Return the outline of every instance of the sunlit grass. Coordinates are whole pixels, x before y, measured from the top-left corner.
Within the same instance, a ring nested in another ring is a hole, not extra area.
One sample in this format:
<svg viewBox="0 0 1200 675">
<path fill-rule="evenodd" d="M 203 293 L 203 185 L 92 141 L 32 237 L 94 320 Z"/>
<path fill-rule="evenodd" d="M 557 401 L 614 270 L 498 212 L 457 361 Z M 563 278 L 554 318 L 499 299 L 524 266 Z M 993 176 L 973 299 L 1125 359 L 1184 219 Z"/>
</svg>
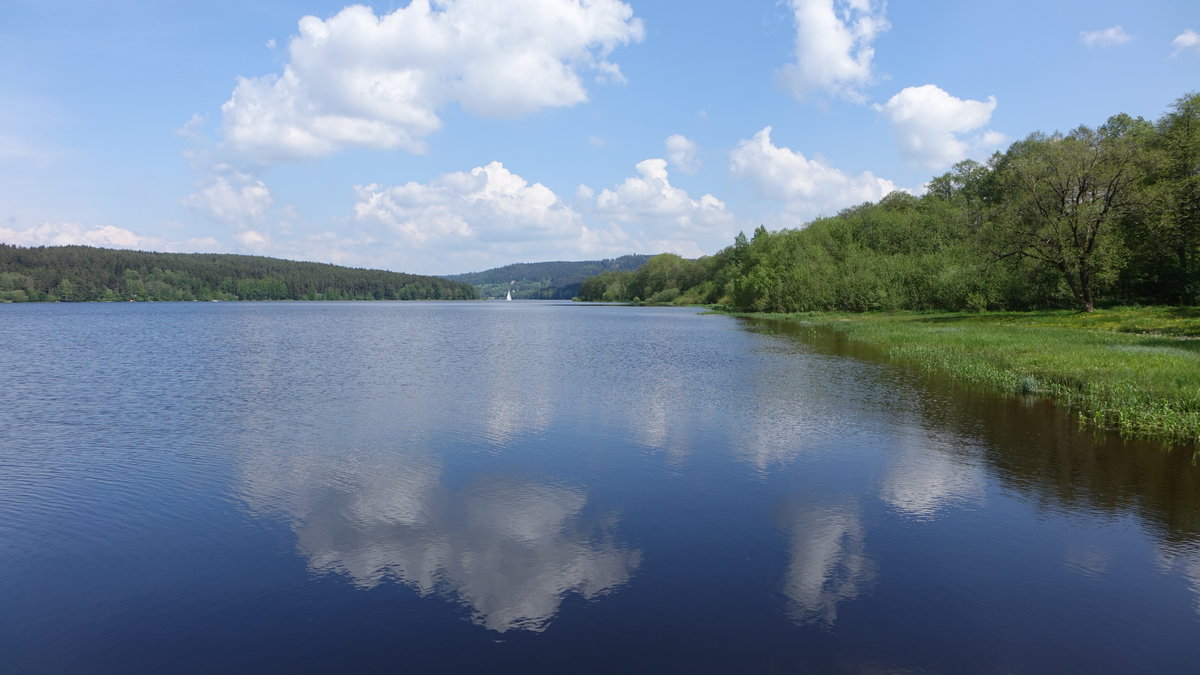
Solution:
<svg viewBox="0 0 1200 675">
<path fill-rule="evenodd" d="M 1070 407 L 1086 424 L 1132 436 L 1195 444 L 1200 438 L 1200 338 L 1200 308 L 1149 307 L 1100 310 L 1088 314 L 1066 311 L 1021 313 L 887 314 L 805 314 L 786 317 L 843 332 L 852 340 L 879 346 L 892 358 L 969 383 L 1004 392 L 1044 396 Z"/>
</svg>

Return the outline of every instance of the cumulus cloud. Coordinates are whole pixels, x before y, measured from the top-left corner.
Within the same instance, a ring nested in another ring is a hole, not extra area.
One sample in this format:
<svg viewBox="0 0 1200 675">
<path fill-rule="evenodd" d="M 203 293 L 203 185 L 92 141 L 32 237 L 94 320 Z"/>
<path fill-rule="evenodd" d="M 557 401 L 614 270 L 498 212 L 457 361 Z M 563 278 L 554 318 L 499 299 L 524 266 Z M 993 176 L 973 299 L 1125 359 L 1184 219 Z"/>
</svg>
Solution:
<svg viewBox="0 0 1200 675">
<path fill-rule="evenodd" d="M 524 179 L 497 161 L 470 170 L 445 174 L 426 182 L 413 181 L 399 186 L 357 185 L 352 221 L 360 229 L 352 236 L 360 242 L 374 234 L 371 246 L 357 245 L 362 255 L 385 256 L 391 268 L 401 264 L 409 272 L 444 272 L 450 269 L 428 269 L 430 263 L 466 265 L 479 269 L 518 260 L 590 258 L 624 254 L 633 250 L 668 251 L 690 256 L 704 255 L 698 239 L 724 241 L 735 231 L 734 219 L 722 201 L 709 193 L 696 198 L 671 183 L 665 159 L 649 159 L 637 164 L 637 174 L 610 188 L 598 191 L 586 185 L 578 185 L 568 204 L 546 185 Z M 341 247 L 348 261 L 352 246 Z"/>
<path fill-rule="evenodd" d="M 1093 31 L 1084 31 L 1080 33 L 1080 40 L 1083 45 L 1090 47 L 1105 47 L 1118 46 L 1128 42 L 1133 38 L 1120 25 L 1116 25 L 1109 28 Z"/>
<path fill-rule="evenodd" d="M 441 127 L 438 108 L 453 101 L 474 114 L 499 118 L 515 118 L 549 107 L 573 106 L 588 99 L 580 71 L 594 70 L 602 81 L 622 81 L 619 67 L 606 59 L 616 46 L 641 40 L 645 31 L 629 5 L 618 0 L 512 0 L 500 4 L 487 0 L 445 0 L 432 6 L 428 0 L 415 0 L 405 7 L 379 17 L 367 6 L 353 5 L 324 20 L 309 15 L 299 21 L 299 34 L 289 42 L 289 60 L 281 74 L 240 79 L 230 99 L 222 106 L 224 139 L 231 148 L 257 161 L 325 156 L 347 146 L 424 151 L 423 139 Z"/>
<path fill-rule="evenodd" d="M 767 126 L 748 140 L 741 140 L 731 155 L 731 170 L 736 177 L 748 177 L 764 196 L 785 202 L 786 218 L 808 220 L 820 214 L 829 214 L 851 205 L 877 200 L 897 189 L 892 181 L 877 177 L 868 170 L 854 177 L 817 159 L 810 159 L 790 148 L 774 146 L 770 136 L 772 128 Z"/>
<path fill-rule="evenodd" d="M 987 101 L 965 100 L 954 97 L 935 85 L 904 88 L 885 104 L 875 106 L 890 122 L 897 142 L 903 155 L 910 161 L 927 168 L 941 169 L 965 158 L 972 153 L 995 147 L 1006 140 L 1005 136 L 994 131 L 982 131 L 969 138 L 963 138 L 963 134 L 978 131 L 988 123 L 997 104 L 995 96 L 989 96 Z"/>
<path fill-rule="evenodd" d="M 698 147 L 696 143 L 680 134 L 673 134 L 664 141 L 667 158 L 675 168 L 686 173 L 695 173 L 700 165 L 697 155 Z"/>
<path fill-rule="evenodd" d="M 198 187 L 197 191 L 181 199 L 181 205 L 222 222 L 241 226 L 262 221 L 273 203 L 268 187 L 260 180 L 224 165 L 217 165 L 210 176 Z"/>
<path fill-rule="evenodd" d="M 193 237 L 182 240 L 174 240 L 159 236 L 141 235 L 127 229 L 114 226 L 102 226 L 86 227 L 77 223 L 43 223 L 24 229 L 0 227 L 0 242 L 21 246 L 55 246 L 78 245 L 112 248 L 177 252 L 223 252 L 230 249 L 212 237 Z"/>
<path fill-rule="evenodd" d="M 0 242 L 23 246 L 48 246 L 81 245 L 118 248 L 137 248 L 145 246 L 146 239 L 129 230 L 110 225 L 87 228 L 77 223 L 43 223 L 23 230 L 0 227 Z"/>
<path fill-rule="evenodd" d="M 1176 56 L 1188 50 L 1200 52 L 1200 34 L 1191 29 L 1187 29 L 1175 37 L 1172 42 L 1173 51 L 1172 56 Z"/>
<path fill-rule="evenodd" d="M 790 0 L 796 31 L 795 62 L 785 66 L 777 73 L 776 82 L 779 87 L 801 101 L 816 93 L 824 93 L 854 102 L 865 102 L 862 88 L 874 82 L 872 67 L 874 52 L 872 45 L 876 37 L 891 28 L 884 14 L 884 3 L 878 0 Z"/>
<path fill-rule="evenodd" d="M 642 161 L 635 166 L 639 175 L 628 178 L 614 189 L 604 189 L 595 200 L 598 212 L 619 222 L 639 224 L 656 229 L 665 228 L 682 232 L 711 231 L 715 229 L 733 227 L 733 218 L 722 201 L 710 194 L 705 194 L 697 200 L 692 199 L 686 191 L 670 184 L 666 160 L 656 158 Z"/>
<path fill-rule="evenodd" d="M 356 187 L 355 217 L 360 221 L 382 223 L 407 243 L 417 245 L 444 240 L 473 240 L 481 242 L 508 242 L 558 240 L 580 236 L 582 222 L 578 214 L 562 202 L 554 192 L 541 183 L 530 184 L 522 177 L 509 171 L 500 162 L 494 161 L 485 166 L 444 175 L 428 183 L 410 182 L 402 186 L 382 187 L 377 184 Z"/>
</svg>

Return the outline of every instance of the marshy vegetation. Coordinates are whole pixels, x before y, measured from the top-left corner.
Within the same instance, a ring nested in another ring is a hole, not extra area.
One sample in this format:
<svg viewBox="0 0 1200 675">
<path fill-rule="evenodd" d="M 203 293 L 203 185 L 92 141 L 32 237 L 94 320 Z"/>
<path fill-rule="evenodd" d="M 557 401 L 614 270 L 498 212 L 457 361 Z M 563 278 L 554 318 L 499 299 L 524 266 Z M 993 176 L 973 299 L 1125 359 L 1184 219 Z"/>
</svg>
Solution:
<svg viewBox="0 0 1200 675">
<path fill-rule="evenodd" d="M 1200 330 L 1200 309 L 1169 307 L 1106 308 L 1089 314 L 1066 310 L 1019 313 L 891 313 L 758 315 L 793 319 L 819 330 L 834 330 L 854 341 L 875 346 L 891 359 L 968 384 L 1018 395 L 1042 396 L 1065 405 L 1090 427 L 1115 431 L 1123 435 L 1194 444 L 1200 441 Z"/>
</svg>

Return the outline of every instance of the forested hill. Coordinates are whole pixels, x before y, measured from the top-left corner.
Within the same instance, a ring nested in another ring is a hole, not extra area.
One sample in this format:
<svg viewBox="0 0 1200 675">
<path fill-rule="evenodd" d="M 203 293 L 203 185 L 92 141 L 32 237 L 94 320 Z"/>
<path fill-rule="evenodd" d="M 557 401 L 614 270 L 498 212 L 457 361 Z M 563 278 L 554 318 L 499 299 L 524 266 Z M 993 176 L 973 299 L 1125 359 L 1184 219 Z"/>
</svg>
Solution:
<svg viewBox="0 0 1200 675">
<path fill-rule="evenodd" d="M 302 262 L 247 255 L 164 253 L 106 249 L 82 246 L 34 247 L 29 248 L 0 244 L 0 302 L 51 301 L 129 301 L 256 300 L 363 300 L 474 299 L 479 295 L 473 286 L 436 277 L 343 267 L 324 263 Z"/>
<path fill-rule="evenodd" d="M 446 279 L 475 285 L 485 297 L 499 297 L 506 295 L 511 281 L 517 281 L 512 287 L 514 298 L 531 299 L 569 299 L 575 297 L 583 280 L 603 272 L 635 270 L 643 265 L 651 256 L 647 255 L 627 255 L 612 259 L 585 261 L 562 261 L 531 263 L 519 263 L 478 272 L 445 276 Z"/>
</svg>

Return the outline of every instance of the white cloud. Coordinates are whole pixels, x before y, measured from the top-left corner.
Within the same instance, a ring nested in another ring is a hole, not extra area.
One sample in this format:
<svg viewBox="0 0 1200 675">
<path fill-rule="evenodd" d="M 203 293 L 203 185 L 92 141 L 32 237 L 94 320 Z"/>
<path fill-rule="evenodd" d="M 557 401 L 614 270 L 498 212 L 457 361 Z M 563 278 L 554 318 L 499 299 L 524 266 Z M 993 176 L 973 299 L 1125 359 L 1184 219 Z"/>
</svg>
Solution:
<svg viewBox="0 0 1200 675">
<path fill-rule="evenodd" d="M 424 151 L 423 138 L 440 128 L 439 107 L 453 101 L 474 114 L 511 119 L 549 107 L 572 106 L 588 99 L 579 71 L 592 68 L 605 81 L 623 81 L 619 68 L 606 60 L 616 46 L 641 40 L 645 30 L 628 5 L 618 0 L 445 0 L 431 7 L 429 0 L 414 0 L 408 6 L 380 16 L 364 5 L 349 6 L 325 21 L 309 15 L 299 21 L 299 34 L 289 42 L 290 59 L 280 75 L 240 79 L 229 101 L 222 106 L 224 138 L 231 148 L 257 161 L 324 156 L 348 146 Z"/>
<path fill-rule="evenodd" d="M 207 141 L 207 137 L 204 133 L 203 128 L 207 121 L 204 117 L 198 114 L 193 114 L 190 119 L 176 130 L 176 134 L 182 138 L 194 143 L 203 143 Z"/>
<path fill-rule="evenodd" d="M 242 246 L 252 249 L 262 249 L 269 245 L 270 242 L 269 235 L 252 230 L 244 230 L 234 235 L 234 237 Z"/>
<path fill-rule="evenodd" d="M 875 106 L 890 122 L 897 142 L 903 155 L 910 161 L 927 168 L 940 169 L 966 158 L 969 154 L 997 146 L 1007 140 L 1002 134 L 988 130 L 964 140 L 961 135 L 983 128 L 989 121 L 997 103 L 994 96 L 989 96 L 987 101 L 957 99 L 935 85 L 927 85 L 905 88 L 895 95 L 885 104 Z"/>
<path fill-rule="evenodd" d="M 697 157 L 698 147 L 695 142 L 679 134 L 673 134 L 664 141 L 664 145 L 668 159 L 674 167 L 685 173 L 694 173 L 698 170 L 700 163 Z"/>
<path fill-rule="evenodd" d="M 733 218 L 722 201 L 710 194 L 705 194 L 697 200 L 691 199 L 687 192 L 670 184 L 666 161 L 662 159 L 648 159 L 636 164 L 637 176 L 628 178 L 613 190 L 604 189 L 595 200 L 598 212 L 621 223 L 642 225 L 655 231 L 672 230 L 677 233 L 704 232 L 722 228 L 733 228 Z"/>
<path fill-rule="evenodd" d="M 673 252 L 690 256 L 704 255 L 706 247 L 733 237 L 735 222 L 724 203 L 709 193 L 695 199 L 670 183 L 666 159 L 649 159 L 637 164 L 637 174 L 608 189 L 598 190 L 579 184 L 568 204 L 544 184 L 528 181 L 496 161 L 467 171 L 445 174 L 426 183 L 412 182 L 397 186 L 368 185 L 355 187 L 357 196 L 352 219 L 360 231 L 345 236 L 340 252 L 345 261 L 376 259 L 389 268 L 421 273 L 461 271 L 522 261 L 606 257 L 638 251 Z M 372 236 L 372 244 L 361 243 Z"/>
<path fill-rule="evenodd" d="M 378 239 L 368 234 L 356 237 L 333 231 L 325 231 L 305 236 L 302 244 L 297 247 L 298 253 L 297 257 L 302 259 L 326 261 L 337 265 L 364 265 L 370 267 L 384 267 L 384 262 L 363 258 L 359 252 L 363 250 L 369 250 L 378 246 Z"/>
<path fill-rule="evenodd" d="M 43 223 L 23 230 L 0 227 L 0 242 L 22 246 L 60 246 L 77 245 L 112 248 L 175 252 L 224 252 L 230 249 L 212 237 L 194 237 L 183 240 L 173 240 L 158 236 L 144 236 L 127 229 L 114 226 L 97 226 L 88 228 L 76 223 Z M 172 224 L 166 223 L 163 228 L 169 228 Z"/>
<path fill-rule="evenodd" d="M 262 181 L 224 165 L 213 166 L 213 174 L 193 193 L 181 199 L 181 205 L 226 223 L 242 226 L 263 221 L 273 202 L 269 189 Z"/>
<path fill-rule="evenodd" d="M 777 74 L 775 83 L 785 91 L 801 101 L 816 93 L 825 93 L 854 102 L 865 102 L 862 88 L 873 83 L 872 61 L 874 56 L 873 42 L 877 36 L 891 28 L 884 15 L 884 3 L 878 0 L 790 0 L 796 31 L 795 62 L 784 66 Z"/>
<path fill-rule="evenodd" d="M 1093 31 L 1084 31 L 1080 33 L 1080 40 L 1083 45 L 1090 47 L 1106 47 L 1122 45 L 1130 41 L 1133 37 L 1125 31 L 1122 26 L 1116 25 L 1106 29 Z"/>
<path fill-rule="evenodd" d="M 1172 56 L 1177 56 L 1181 53 L 1188 50 L 1200 51 L 1200 34 L 1191 29 L 1187 29 L 1175 37 L 1172 42 L 1173 51 Z"/>
<path fill-rule="evenodd" d="M 0 227 L 0 242 L 23 246 L 52 246 L 79 245 L 120 248 L 136 248 L 145 246 L 146 239 L 129 230 L 113 226 L 102 226 L 86 228 L 76 223 L 44 223 L 24 230 L 18 230 Z"/>
<path fill-rule="evenodd" d="M 555 193 L 541 183 L 530 184 L 522 177 L 509 171 L 498 161 L 485 166 L 444 175 L 426 184 L 411 182 L 401 186 L 383 187 L 376 184 L 355 187 L 358 198 L 354 215 L 359 221 L 382 223 L 409 245 L 433 244 L 439 241 L 510 242 L 541 242 L 574 238 L 581 234 L 582 222 L 578 214 L 560 200 Z"/>
<path fill-rule="evenodd" d="M 871 171 L 865 171 L 857 176 L 852 176 L 817 159 L 808 159 L 804 155 L 789 148 L 775 146 L 770 139 L 771 129 L 768 125 L 749 140 L 741 140 L 731 155 L 731 170 L 735 176 L 750 178 L 763 195 L 785 203 L 785 218 L 806 221 L 820 214 L 830 215 L 848 206 L 880 199 L 897 188 L 892 181 L 877 177 Z"/>
</svg>

